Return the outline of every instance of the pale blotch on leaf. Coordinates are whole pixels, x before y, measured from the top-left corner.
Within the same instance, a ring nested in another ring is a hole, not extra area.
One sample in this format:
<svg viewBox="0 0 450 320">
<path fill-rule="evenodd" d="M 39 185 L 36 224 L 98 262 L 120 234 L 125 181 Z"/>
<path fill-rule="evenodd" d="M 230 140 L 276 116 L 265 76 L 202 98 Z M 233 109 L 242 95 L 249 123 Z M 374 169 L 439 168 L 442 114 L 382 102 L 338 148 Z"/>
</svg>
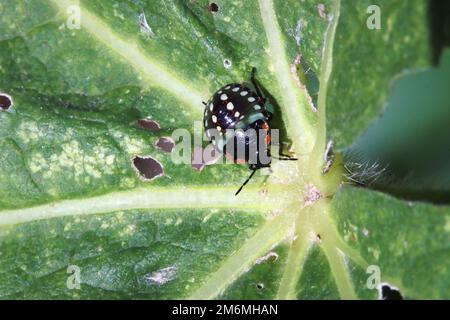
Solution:
<svg viewBox="0 0 450 320">
<path fill-rule="evenodd" d="M 38 122 L 30 121 L 24 121 L 20 123 L 16 131 L 16 133 L 20 141 L 26 144 L 37 143 L 47 136 L 47 138 L 50 134 L 54 133 L 49 129 L 46 133 L 43 127 L 39 127 Z M 66 141 L 70 141 L 69 139 Z"/>
<path fill-rule="evenodd" d="M 136 171 L 139 175 L 142 180 L 147 181 L 151 181 L 159 177 L 164 175 L 163 165 L 155 159 L 149 156 L 141 157 L 136 155 L 133 159 L 133 166 Z"/>
<path fill-rule="evenodd" d="M 266 188 L 262 188 L 262 189 L 258 191 L 258 194 L 261 196 L 266 197 L 268 194 L 268 189 Z"/>
<path fill-rule="evenodd" d="M 137 124 L 142 128 L 151 131 L 157 131 L 161 129 L 161 128 L 160 124 L 156 121 L 149 119 L 141 119 L 137 121 Z"/>
<path fill-rule="evenodd" d="M 155 34 L 149 25 L 146 18 L 145 13 L 141 13 L 138 18 L 140 29 L 141 33 L 149 37 L 154 37 L 155 35 Z"/>
<path fill-rule="evenodd" d="M 147 149 L 148 147 L 148 141 L 141 139 L 133 138 L 120 132 L 116 131 L 111 131 L 111 136 L 114 137 L 124 151 L 130 155 L 135 155 L 144 152 L 143 150 Z"/>
<path fill-rule="evenodd" d="M 163 285 L 174 279 L 176 274 L 177 268 L 174 266 L 170 266 L 153 272 L 145 275 L 145 279 L 147 284 L 152 285 Z"/>
<path fill-rule="evenodd" d="M 171 153 L 173 150 L 175 146 L 175 143 L 173 139 L 169 137 L 161 137 L 156 141 L 155 145 L 157 148 L 162 150 L 167 153 Z"/>
<path fill-rule="evenodd" d="M 325 5 L 321 3 L 319 3 L 317 7 L 318 8 L 319 16 L 324 19 L 328 18 L 327 17 L 326 12 Z"/>
<path fill-rule="evenodd" d="M 316 186 L 312 184 L 308 184 L 306 188 L 306 193 L 304 199 L 304 205 L 305 207 L 313 205 L 316 202 L 323 197 L 322 193 L 320 191 Z"/>
<path fill-rule="evenodd" d="M 266 255 L 257 259 L 255 262 L 255 264 L 260 264 L 264 262 L 275 262 L 279 257 L 279 256 L 276 252 L 272 251 Z"/>
<path fill-rule="evenodd" d="M 76 183 L 90 183 L 92 179 L 101 179 L 104 174 L 110 174 L 111 170 L 111 166 L 115 163 L 116 159 L 114 154 L 110 154 L 111 151 L 101 145 L 93 146 L 87 148 L 78 141 L 74 140 L 67 143 L 62 144 L 60 150 L 56 151 L 51 155 L 43 154 L 39 152 L 32 154 L 31 161 L 29 165 L 31 172 L 36 174 L 40 173 L 44 179 L 59 179 L 63 177 L 67 177 L 67 171 L 70 170 L 71 176 Z"/>
<path fill-rule="evenodd" d="M 363 235 L 366 237 L 369 235 L 369 230 L 365 228 L 362 230 Z"/>
<path fill-rule="evenodd" d="M 297 22 L 297 24 L 295 29 L 294 38 L 296 42 L 297 45 L 300 46 L 302 38 L 302 36 L 303 20 L 300 18 Z"/>
</svg>

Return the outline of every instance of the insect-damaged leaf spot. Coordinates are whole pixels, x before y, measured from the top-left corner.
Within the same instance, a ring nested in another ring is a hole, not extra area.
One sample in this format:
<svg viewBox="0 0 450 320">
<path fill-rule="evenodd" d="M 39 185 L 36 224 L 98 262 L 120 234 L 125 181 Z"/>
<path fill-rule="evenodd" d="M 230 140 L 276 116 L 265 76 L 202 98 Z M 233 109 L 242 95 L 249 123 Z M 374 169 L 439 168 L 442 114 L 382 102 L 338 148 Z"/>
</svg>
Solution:
<svg viewBox="0 0 450 320">
<path fill-rule="evenodd" d="M 226 69 L 227 69 L 231 68 L 232 64 L 231 60 L 227 59 L 224 59 L 223 63 L 225 68 Z"/>
<path fill-rule="evenodd" d="M 383 300 L 403 300 L 403 298 L 398 288 L 395 287 L 390 285 L 387 283 L 381 283 L 380 286 L 379 290 L 380 292 L 380 298 Z"/>
<path fill-rule="evenodd" d="M 210 3 L 208 7 L 209 11 L 213 12 L 211 13 L 217 13 L 219 11 L 219 7 L 216 3 L 212 2 L 214 3 Z"/>
<path fill-rule="evenodd" d="M 137 121 L 138 125 L 142 128 L 151 131 L 157 131 L 161 129 L 161 127 L 159 123 L 153 120 L 147 119 L 142 119 Z"/>
<path fill-rule="evenodd" d="M 262 283 L 258 283 L 257 282 L 256 287 L 258 290 L 263 290 L 264 288 L 264 284 Z"/>
<path fill-rule="evenodd" d="M 5 111 L 9 109 L 12 105 L 12 99 L 9 95 L 2 93 L 0 93 L 0 111 Z"/>
<path fill-rule="evenodd" d="M 155 145 L 156 145 L 156 147 L 162 150 L 167 153 L 171 153 L 172 152 L 175 145 L 175 143 L 173 139 L 169 137 L 162 137 L 158 139 Z"/>
<path fill-rule="evenodd" d="M 153 158 L 149 156 L 144 157 L 136 156 L 133 160 L 133 164 L 135 169 L 136 169 L 140 176 L 143 180 L 150 181 L 155 179 L 165 174 L 164 172 L 162 164 Z"/>
<path fill-rule="evenodd" d="M 274 261 L 278 260 L 279 256 L 276 252 L 271 251 L 266 255 L 257 259 L 255 262 L 255 264 L 260 264 L 266 262 L 276 262 Z"/>
<path fill-rule="evenodd" d="M 172 281 L 176 275 L 177 269 L 175 266 L 169 266 L 171 267 L 164 268 L 145 275 L 145 279 L 148 285 L 163 285 L 170 281 Z"/>
</svg>

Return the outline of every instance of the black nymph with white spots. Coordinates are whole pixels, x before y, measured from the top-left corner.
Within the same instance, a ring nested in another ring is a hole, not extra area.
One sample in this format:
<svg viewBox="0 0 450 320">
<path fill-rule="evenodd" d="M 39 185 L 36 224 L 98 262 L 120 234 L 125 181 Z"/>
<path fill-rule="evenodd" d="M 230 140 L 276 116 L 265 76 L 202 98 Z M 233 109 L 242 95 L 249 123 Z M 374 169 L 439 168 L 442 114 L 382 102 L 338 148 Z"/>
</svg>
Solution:
<svg viewBox="0 0 450 320">
<path fill-rule="evenodd" d="M 204 120 L 204 127 L 208 138 L 218 151 L 224 154 L 230 159 L 237 163 L 249 163 L 249 168 L 253 170 L 250 176 L 236 193 L 236 196 L 259 168 L 270 166 L 270 143 L 271 139 L 269 122 L 273 113 L 273 108 L 265 98 L 255 79 L 255 69 L 252 70 L 251 84 L 247 83 L 233 83 L 225 85 L 217 91 L 205 105 Z M 232 135 L 226 133 L 227 130 L 234 130 Z M 257 134 L 251 135 L 247 134 L 250 132 Z M 265 160 L 261 161 L 263 155 Z"/>
</svg>

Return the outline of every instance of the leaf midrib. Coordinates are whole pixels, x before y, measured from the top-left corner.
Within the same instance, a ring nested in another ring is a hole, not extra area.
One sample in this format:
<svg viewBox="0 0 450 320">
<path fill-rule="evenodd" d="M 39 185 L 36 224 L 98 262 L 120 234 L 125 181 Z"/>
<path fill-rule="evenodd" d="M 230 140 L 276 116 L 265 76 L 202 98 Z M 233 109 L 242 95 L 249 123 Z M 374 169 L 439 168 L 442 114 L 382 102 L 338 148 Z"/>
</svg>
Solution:
<svg viewBox="0 0 450 320">
<path fill-rule="evenodd" d="M 112 29 L 88 10 L 82 7 L 79 1 L 69 0 L 49 0 L 64 16 L 68 16 L 67 8 L 71 6 L 79 6 L 81 13 L 81 29 L 86 31 L 93 36 L 100 42 L 125 59 L 135 70 L 138 74 L 143 75 L 142 84 L 145 89 L 150 84 L 157 86 L 171 93 L 185 104 L 190 106 L 197 114 L 203 110 L 202 100 L 209 95 L 208 92 L 203 92 L 191 86 L 186 79 L 182 79 L 168 71 L 166 67 L 142 51 L 136 41 L 126 40 L 114 33 Z"/>
<path fill-rule="evenodd" d="M 54 218 L 67 216 L 88 215 L 141 209 L 214 208 L 252 209 L 262 212 L 268 212 L 273 209 L 279 208 L 278 196 L 274 193 L 267 197 L 258 197 L 258 190 L 254 187 L 250 187 L 239 197 L 232 196 L 236 187 L 217 187 L 213 188 L 201 187 L 181 187 L 168 189 L 161 187 L 157 187 L 119 192 L 115 192 L 100 196 L 82 199 L 66 200 L 45 205 L 21 209 L 0 211 L 0 226 L 23 223 L 37 220 Z"/>
<path fill-rule="evenodd" d="M 296 89 L 295 82 L 291 75 L 289 64 L 287 58 L 284 39 L 278 23 L 272 0 L 259 0 L 259 6 L 262 20 L 266 34 L 270 60 L 273 67 L 273 72 L 277 80 L 280 91 L 281 107 L 287 124 L 287 128 L 290 133 L 296 152 L 299 154 L 309 153 L 313 147 L 314 141 L 314 126 L 310 123 L 306 114 L 312 112 L 309 107 L 308 100 L 304 92 Z M 299 161 L 300 166 L 303 161 Z"/>
</svg>

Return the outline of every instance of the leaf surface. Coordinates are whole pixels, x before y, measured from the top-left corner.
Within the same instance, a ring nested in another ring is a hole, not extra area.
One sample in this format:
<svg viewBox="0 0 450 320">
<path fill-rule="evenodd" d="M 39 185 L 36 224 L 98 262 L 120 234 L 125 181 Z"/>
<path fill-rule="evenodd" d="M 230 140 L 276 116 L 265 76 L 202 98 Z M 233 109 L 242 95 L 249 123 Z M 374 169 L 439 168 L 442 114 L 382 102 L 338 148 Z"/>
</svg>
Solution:
<svg viewBox="0 0 450 320">
<path fill-rule="evenodd" d="M 337 1 L 215 1 L 220 10 L 211 13 L 208 1 L 174 1 L 36 0 L 24 2 L 6 0 L 1 3 L 2 14 L 0 28 L 0 90 L 13 98 L 13 106 L 0 114 L 0 297 L 5 299 L 42 298 L 249 299 L 377 298 L 377 288 L 367 288 L 367 265 L 376 264 L 381 268 L 381 279 L 398 287 L 409 297 L 450 297 L 442 278 L 448 278 L 447 257 L 449 208 L 418 204 L 411 208 L 405 203 L 378 193 L 340 186 L 342 170 L 338 162 L 326 176 L 320 174 L 327 133 L 337 139 L 339 147 L 348 146 L 377 115 L 392 77 L 405 68 L 426 65 L 426 45 L 413 54 L 410 49 L 424 40 L 425 21 L 422 1 L 407 6 L 403 1 L 381 1 L 389 36 L 377 50 L 381 34 L 365 29 L 367 2 Z M 248 81 L 252 67 L 258 68 L 258 80 L 277 106 L 276 124 L 286 135 L 300 161 L 274 162 L 269 177 L 262 170 L 237 198 L 233 193 L 249 173 L 245 165 L 208 165 L 201 172 L 188 165 L 173 163 L 171 155 L 155 146 L 160 137 L 170 137 L 175 129 L 186 129 L 193 133 L 195 126 L 202 126 L 203 102 L 224 83 Z M 163 165 L 164 175 L 149 182 L 141 178 L 132 165 L 135 156 L 154 158 Z M 137 121 L 148 118 L 159 123 L 161 130 L 149 131 L 137 125 Z M 320 79 L 320 92 L 312 92 L 309 75 Z M 80 289 L 73 287 L 74 268 L 80 271 Z M 382 49 L 394 44 L 392 56 L 386 60 Z M 354 63 L 361 55 L 373 62 L 371 69 L 362 61 Z M 368 108 L 360 113 L 362 97 L 367 97 Z M 357 48 L 349 38 L 362 42 Z M 76 26 L 78 12 L 81 19 L 79 30 Z M 319 111 L 313 104 L 315 94 Z"/>
</svg>

